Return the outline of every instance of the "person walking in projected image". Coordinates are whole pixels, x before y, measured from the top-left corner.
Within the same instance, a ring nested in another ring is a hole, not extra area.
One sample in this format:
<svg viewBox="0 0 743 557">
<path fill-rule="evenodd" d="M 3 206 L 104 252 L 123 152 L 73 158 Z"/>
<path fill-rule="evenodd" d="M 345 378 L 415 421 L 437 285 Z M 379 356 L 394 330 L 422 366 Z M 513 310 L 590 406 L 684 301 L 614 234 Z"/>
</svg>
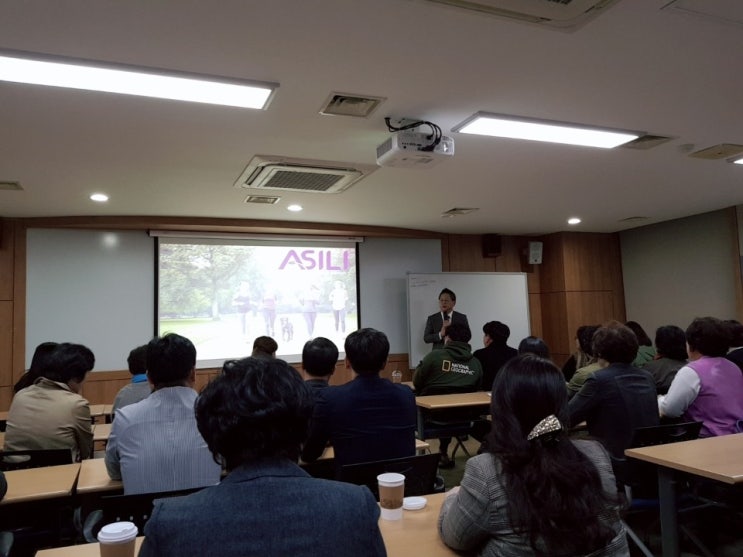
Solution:
<svg viewBox="0 0 743 557">
<path fill-rule="evenodd" d="M 339 330 L 343 333 L 345 333 L 346 323 L 346 306 L 348 299 L 348 294 L 344 284 L 340 281 L 335 281 L 334 288 L 329 294 L 329 298 L 333 312 L 335 325 L 336 334 Z"/>
<path fill-rule="evenodd" d="M 304 294 L 301 300 L 302 310 L 306 325 L 309 338 L 313 338 L 315 323 L 317 315 L 317 307 L 320 295 L 320 291 L 318 287 L 313 284 L 309 288 Z"/>
<path fill-rule="evenodd" d="M 444 348 L 445 343 L 446 331 L 450 324 L 455 323 L 459 324 L 466 328 L 469 338 L 471 338 L 471 333 L 466 315 L 459 312 L 454 312 L 454 308 L 456 304 L 456 296 L 454 292 L 448 288 L 444 288 L 440 293 L 438 298 L 440 311 L 429 316 L 427 320 L 424 332 L 424 342 L 428 344 L 432 344 L 432 350 Z"/>
<path fill-rule="evenodd" d="M 270 288 L 265 291 L 262 300 L 262 310 L 265 326 L 265 334 L 268 336 L 275 336 L 276 305 L 277 303 L 275 292 Z"/>
<path fill-rule="evenodd" d="M 233 298 L 233 304 L 240 316 L 241 332 L 246 341 L 248 340 L 248 314 L 251 310 L 252 306 L 251 307 L 250 284 L 246 281 L 242 281 L 236 294 Z"/>
</svg>

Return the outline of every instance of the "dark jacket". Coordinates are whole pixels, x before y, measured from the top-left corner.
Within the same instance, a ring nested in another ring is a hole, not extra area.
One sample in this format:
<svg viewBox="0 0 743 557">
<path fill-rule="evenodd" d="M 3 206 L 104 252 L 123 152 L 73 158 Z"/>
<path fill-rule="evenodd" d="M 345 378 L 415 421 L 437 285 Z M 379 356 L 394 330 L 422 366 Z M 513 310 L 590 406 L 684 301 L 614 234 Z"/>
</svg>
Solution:
<svg viewBox="0 0 743 557">
<path fill-rule="evenodd" d="M 219 484 L 188 496 L 158 500 L 144 530 L 145 538 L 139 557 L 183 557 L 213 555 L 225 557 L 277 556 L 281 555 L 371 557 L 385 556 L 386 552 L 378 525 L 379 508 L 370 491 L 366 487 L 313 478 L 295 464 L 284 458 L 257 462 L 234 470 Z"/>
<path fill-rule="evenodd" d="M 443 324 L 443 319 L 441 311 L 428 316 L 424 332 L 424 342 L 433 344 L 432 350 L 444 348 L 444 339 L 440 338 L 439 334 Z M 466 315 L 453 310 L 451 313 L 451 320 L 452 324 L 458 324 L 464 326 L 469 332 L 470 330 Z"/>
<path fill-rule="evenodd" d="M 603 369 L 594 372 L 586 381 L 581 389 L 569 402 L 571 426 L 586 421 L 589 433 L 602 442 L 613 457 L 624 458 L 624 450 L 629 447 L 635 428 L 659 425 L 659 415 L 655 382 L 650 373 L 628 364 L 615 363 Z"/>
<path fill-rule="evenodd" d="M 506 362 L 518 355 L 517 350 L 504 344 L 498 345 L 492 343 L 486 347 L 478 350 L 474 352 L 474 357 L 480 361 L 483 371 L 481 390 L 491 391 L 493 383 L 497 373 Z"/>
<path fill-rule="evenodd" d="M 308 437 L 301 458 L 308 463 L 316 460 L 323 452 L 328 442 L 333 446 L 336 466 L 379 460 L 407 457 L 415 455 L 416 408 L 414 392 L 407 386 L 393 383 L 375 374 L 371 376 L 359 376 L 344 385 L 327 387 L 316 392 L 316 403 Z"/>
</svg>

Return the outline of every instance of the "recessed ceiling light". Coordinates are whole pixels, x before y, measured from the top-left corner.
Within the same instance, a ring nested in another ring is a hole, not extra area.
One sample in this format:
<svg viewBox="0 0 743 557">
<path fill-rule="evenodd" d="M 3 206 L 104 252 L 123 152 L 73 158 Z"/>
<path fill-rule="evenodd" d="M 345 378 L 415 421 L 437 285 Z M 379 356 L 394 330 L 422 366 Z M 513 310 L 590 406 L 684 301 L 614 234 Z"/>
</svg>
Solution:
<svg viewBox="0 0 743 557">
<path fill-rule="evenodd" d="M 451 130 L 455 132 L 484 135 L 516 139 L 550 142 L 565 144 L 605 148 L 613 148 L 636 139 L 643 134 L 633 132 L 607 129 L 589 126 L 544 120 L 479 112 Z"/>
<path fill-rule="evenodd" d="M 288 210 L 294 212 L 298 212 L 303 210 L 302 206 L 297 204 L 292 204 L 287 207 Z"/>
<path fill-rule="evenodd" d="M 581 223 L 582 222 L 580 218 L 576 217 L 572 217 L 568 219 L 567 222 L 570 225 L 576 225 Z"/>
<path fill-rule="evenodd" d="M 119 65 L 83 60 L 77 60 L 30 53 L 0 51 L 0 80 L 4 81 L 107 92 L 248 108 L 264 109 L 278 84 L 251 82 L 223 77 L 208 76 Z"/>
<path fill-rule="evenodd" d="M 103 193 L 95 193 L 90 195 L 90 199 L 96 202 L 106 202 L 109 200 L 109 196 Z"/>
</svg>

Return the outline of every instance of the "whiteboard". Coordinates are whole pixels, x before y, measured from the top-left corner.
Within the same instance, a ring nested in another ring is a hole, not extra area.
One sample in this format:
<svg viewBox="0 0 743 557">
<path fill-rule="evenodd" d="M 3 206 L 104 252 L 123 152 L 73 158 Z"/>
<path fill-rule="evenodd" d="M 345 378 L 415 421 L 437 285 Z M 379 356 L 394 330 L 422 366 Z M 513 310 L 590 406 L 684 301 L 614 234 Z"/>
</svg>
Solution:
<svg viewBox="0 0 743 557">
<path fill-rule="evenodd" d="M 472 334 L 471 346 L 473 351 L 483 347 L 482 326 L 489 321 L 500 321 L 508 325 L 511 331 L 509 345 L 515 347 L 524 338 L 530 335 L 530 327 L 527 278 L 525 273 L 446 273 L 416 274 L 410 273 L 407 278 L 408 288 L 408 314 L 410 330 L 410 367 L 415 367 L 425 355 L 431 351 L 431 345 L 423 342 L 423 338 L 426 321 L 428 316 L 438 311 L 438 295 L 443 288 L 448 288 L 454 292 L 457 298 L 455 310 L 467 316 Z"/>
</svg>

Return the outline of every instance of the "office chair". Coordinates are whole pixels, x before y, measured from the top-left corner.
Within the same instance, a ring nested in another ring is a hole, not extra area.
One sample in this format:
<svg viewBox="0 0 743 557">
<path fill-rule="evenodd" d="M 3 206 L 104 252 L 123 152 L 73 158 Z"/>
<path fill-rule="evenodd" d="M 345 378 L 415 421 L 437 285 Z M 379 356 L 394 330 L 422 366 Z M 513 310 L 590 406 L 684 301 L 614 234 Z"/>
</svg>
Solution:
<svg viewBox="0 0 743 557">
<path fill-rule="evenodd" d="M 143 535 L 145 525 L 152 513 L 155 500 L 186 495 L 200 491 L 203 487 L 183 490 L 129 495 L 117 495 L 101 497 L 100 502 L 100 509 L 92 511 L 86 518 L 83 527 L 83 535 L 86 541 L 90 543 L 98 542 L 97 535 L 101 527 L 114 522 L 123 521 L 133 522 L 139 530 L 139 535 Z"/>
<path fill-rule="evenodd" d="M 378 489 L 377 476 L 382 473 L 393 472 L 405 475 L 405 496 L 415 496 L 444 491 L 443 479 L 436 475 L 439 461 L 439 454 L 431 453 L 409 457 L 346 465 L 340 467 L 336 479 L 344 482 L 367 486 L 378 499 Z"/>
<path fill-rule="evenodd" d="M 618 458 L 612 456 L 611 459 L 618 486 L 624 490 L 629 506 L 626 512 L 628 516 L 646 512 L 657 513 L 659 509 L 657 467 L 653 464 L 626 457 Z M 630 448 L 642 447 L 673 443 L 697 439 L 703 422 L 686 422 L 647 427 L 635 428 Z M 628 536 L 644 556 L 650 557 L 654 555 L 636 532 L 623 520 Z M 693 532 L 681 525 L 680 529 L 697 547 L 705 557 L 713 557 L 713 555 Z M 681 500 L 692 503 L 678 512 L 688 512 L 711 506 L 707 501 L 700 504 L 688 497 Z"/>
<path fill-rule="evenodd" d="M 36 449 L 34 450 L 4 451 L 0 451 L 0 470 L 5 471 L 43 467 L 58 465 L 69 464 L 73 462 L 71 449 Z"/>
</svg>

